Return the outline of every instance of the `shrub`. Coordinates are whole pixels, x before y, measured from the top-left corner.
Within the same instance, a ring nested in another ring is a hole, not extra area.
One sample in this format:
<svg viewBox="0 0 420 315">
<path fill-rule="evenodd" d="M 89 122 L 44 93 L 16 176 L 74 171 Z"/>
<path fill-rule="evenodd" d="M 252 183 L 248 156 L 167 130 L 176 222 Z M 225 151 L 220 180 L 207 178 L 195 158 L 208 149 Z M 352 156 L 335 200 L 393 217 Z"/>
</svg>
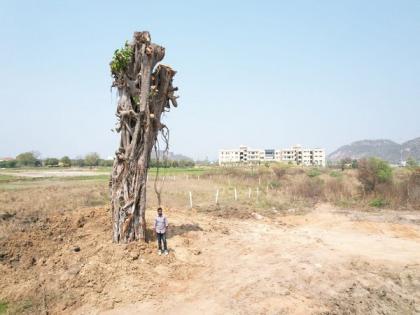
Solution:
<svg viewBox="0 0 420 315">
<path fill-rule="evenodd" d="M 292 189 L 292 193 L 297 196 L 310 199 L 315 199 L 320 197 L 323 195 L 324 183 L 320 178 L 316 177 L 311 178 L 305 177 L 304 177 L 302 181 L 297 182 L 293 188 Z"/>
<path fill-rule="evenodd" d="M 336 171 L 332 171 L 330 174 L 330 176 L 335 178 L 343 176 L 342 175 L 342 173 Z"/>
<path fill-rule="evenodd" d="M 407 186 L 407 191 L 409 203 L 410 202 L 414 204 L 420 204 L 420 168 L 416 168 L 412 173 L 409 178 Z"/>
<path fill-rule="evenodd" d="M 47 166 L 58 166 L 59 164 L 59 160 L 56 158 L 48 158 L 44 160 L 44 165 Z"/>
<path fill-rule="evenodd" d="M 60 162 L 62 166 L 66 167 L 70 167 L 72 163 L 71 162 L 70 158 L 67 156 L 65 156 L 61 158 Z"/>
<path fill-rule="evenodd" d="M 376 198 L 372 200 L 371 201 L 369 204 L 371 207 L 375 207 L 380 208 L 385 206 L 389 203 L 387 201 L 381 198 Z"/>
<path fill-rule="evenodd" d="M 383 183 L 390 183 L 392 180 L 392 170 L 387 162 L 377 158 L 370 158 L 368 159 L 364 159 L 359 161 L 358 166 L 358 178 L 362 185 L 365 192 L 373 192 L 378 184 Z"/>
<path fill-rule="evenodd" d="M 414 169 L 418 167 L 418 164 L 416 160 L 411 157 L 409 157 L 406 162 L 406 167 Z"/>
<path fill-rule="evenodd" d="M 270 181 L 269 186 L 273 189 L 277 189 L 281 187 L 281 185 L 279 181 Z"/>
<path fill-rule="evenodd" d="M 324 195 L 327 201 L 336 203 L 340 201 L 353 199 L 351 184 L 348 179 L 344 181 L 342 177 L 337 177 L 335 178 L 330 178 L 325 182 L 324 189 Z"/>
<path fill-rule="evenodd" d="M 274 173 L 277 178 L 278 179 L 279 179 L 283 178 L 286 173 L 286 168 L 284 167 L 274 167 L 273 170 Z"/>
<path fill-rule="evenodd" d="M 0 168 L 14 168 L 18 165 L 17 164 L 16 160 L 9 160 L 7 161 L 0 161 Z"/>
<path fill-rule="evenodd" d="M 311 168 L 307 174 L 309 177 L 315 177 L 320 175 L 321 174 L 320 170 L 316 168 L 312 168 L 312 170 Z"/>
</svg>

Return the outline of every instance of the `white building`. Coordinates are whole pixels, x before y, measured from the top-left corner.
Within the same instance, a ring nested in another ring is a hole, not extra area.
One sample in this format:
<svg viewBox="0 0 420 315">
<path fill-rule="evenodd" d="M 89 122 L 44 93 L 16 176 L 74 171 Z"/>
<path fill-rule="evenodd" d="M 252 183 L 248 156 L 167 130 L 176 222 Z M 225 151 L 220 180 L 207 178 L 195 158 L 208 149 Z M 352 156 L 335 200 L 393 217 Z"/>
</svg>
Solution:
<svg viewBox="0 0 420 315">
<path fill-rule="evenodd" d="M 246 164 L 255 164 L 263 162 L 275 162 L 273 161 L 284 162 L 298 165 L 315 166 L 325 166 L 325 150 L 320 148 L 311 149 L 303 148 L 299 145 L 296 145 L 291 148 L 278 150 L 272 149 L 253 149 L 246 146 L 240 146 L 239 149 L 219 150 L 219 165 L 225 165 L 229 164 L 233 165 Z"/>
</svg>

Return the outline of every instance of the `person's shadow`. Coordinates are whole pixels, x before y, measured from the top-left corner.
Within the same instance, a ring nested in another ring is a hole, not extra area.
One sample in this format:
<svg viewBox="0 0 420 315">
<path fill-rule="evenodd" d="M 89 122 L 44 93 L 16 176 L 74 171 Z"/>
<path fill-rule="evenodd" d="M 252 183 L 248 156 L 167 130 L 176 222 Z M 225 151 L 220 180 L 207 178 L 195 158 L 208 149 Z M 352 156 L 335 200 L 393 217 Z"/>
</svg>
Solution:
<svg viewBox="0 0 420 315">
<path fill-rule="evenodd" d="M 191 224 L 187 223 L 189 224 L 173 225 L 169 225 L 169 226 L 166 237 L 169 239 L 175 236 L 180 235 L 187 233 L 191 231 L 203 231 L 203 229 L 197 224 Z M 156 236 L 153 230 L 153 229 L 148 228 L 147 234 L 150 236 L 148 241 L 156 241 Z"/>
</svg>

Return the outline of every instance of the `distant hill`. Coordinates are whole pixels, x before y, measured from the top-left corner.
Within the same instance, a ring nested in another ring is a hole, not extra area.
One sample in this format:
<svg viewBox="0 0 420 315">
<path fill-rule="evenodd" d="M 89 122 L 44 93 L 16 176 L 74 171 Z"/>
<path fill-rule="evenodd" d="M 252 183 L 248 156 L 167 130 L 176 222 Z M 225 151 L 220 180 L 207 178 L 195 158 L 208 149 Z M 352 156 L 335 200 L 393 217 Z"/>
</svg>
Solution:
<svg viewBox="0 0 420 315">
<path fill-rule="evenodd" d="M 406 160 L 409 156 L 419 161 L 420 159 L 420 137 L 419 137 L 412 140 L 399 144 L 390 140 L 385 139 L 373 140 L 363 140 L 354 142 L 348 145 L 345 145 L 328 155 L 327 159 L 334 161 L 340 160 L 345 158 L 358 159 L 368 157 L 377 157 L 390 162 L 391 163 L 399 163 L 401 158 L 401 152 L 404 160 Z"/>
<path fill-rule="evenodd" d="M 185 161 L 193 161 L 193 159 L 187 156 L 180 154 L 175 154 L 172 152 L 168 152 L 167 156 L 169 160 L 178 161 L 184 160 Z M 158 151 L 158 153 L 159 159 L 163 159 L 164 155 L 164 151 Z M 151 153 L 151 158 L 154 159 L 156 158 L 156 152 L 153 150 Z"/>
</svg>

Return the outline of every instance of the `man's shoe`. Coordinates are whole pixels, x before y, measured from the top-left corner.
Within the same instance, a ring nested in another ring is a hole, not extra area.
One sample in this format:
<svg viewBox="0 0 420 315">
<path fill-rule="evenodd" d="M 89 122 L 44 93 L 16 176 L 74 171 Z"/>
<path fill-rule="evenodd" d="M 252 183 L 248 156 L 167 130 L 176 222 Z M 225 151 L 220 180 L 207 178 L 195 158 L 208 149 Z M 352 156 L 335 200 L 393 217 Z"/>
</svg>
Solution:
<svg viewBox="0 0 420 315">
<path fill-rule="evenodd" d="M 162 253 L 162 251 L 160 250 L 158 250 L 158 255 L 161 255 Z"/>
<path fill-rule="evenodd" d="M 169 254 L 167 249 L 166 251 L 165 249 L 164 254 L 164 255 L 168 255 Z"/>
</svg>

